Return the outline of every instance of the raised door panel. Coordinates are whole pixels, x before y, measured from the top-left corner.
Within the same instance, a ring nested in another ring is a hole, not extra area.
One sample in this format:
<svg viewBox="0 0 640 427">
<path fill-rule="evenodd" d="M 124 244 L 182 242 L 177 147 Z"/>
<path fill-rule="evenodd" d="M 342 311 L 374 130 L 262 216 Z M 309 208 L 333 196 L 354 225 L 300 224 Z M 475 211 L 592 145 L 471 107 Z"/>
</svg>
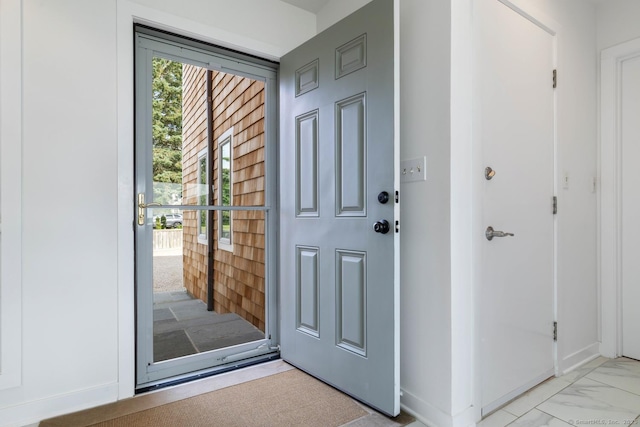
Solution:
<svg viewBox="0 0 640 427">
<path fill-rule="evenodd" d="M 336 147 L 336 215 L 341 216 L 366 216 L 366 150 L 367 146 L 366 129 L 366 113 L 365 104 L 366 94 L 362 93 L 336 103 L 335 133 Z"/>
<path fill-rule="evenodd" d="M 336 304 L 337 346 L 362 356 L 366 357 L 367 318 L 366 293 L 367 289 L 366 266 L 366 253 L 337 250 L 336 255 L 337 272 L 336 277 L 336 291 L 337 297 Z"/>
<path fill-rule="evenodd" d="M 319 300 L 319 248 L 297 247 L 297 285 L 296 289 L 297 301 L 297 325 L 298 330 L 317 338 L 320 336 L 319 325 L 319 315 L 320 311 Z"/>
<path fill-rule="evenodd" d="M 296 118 L 296 151 L 297 155 L 296 164 L 296 212 L 298 216 L 319 216 L 318 208 L 319 204 L 318 193 L 319 188 L 318 173 L 318 118 L 319 112 L 316 110 Z"/>
</svg>

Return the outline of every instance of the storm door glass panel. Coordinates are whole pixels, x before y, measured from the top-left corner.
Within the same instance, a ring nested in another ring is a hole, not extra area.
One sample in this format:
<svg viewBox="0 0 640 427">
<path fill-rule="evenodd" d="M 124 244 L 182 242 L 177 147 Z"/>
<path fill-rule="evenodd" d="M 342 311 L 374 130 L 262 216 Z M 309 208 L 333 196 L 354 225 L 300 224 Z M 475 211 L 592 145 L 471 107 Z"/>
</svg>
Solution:
<svg viewBox="0 0 640 427">
<path fill-rule="evenodd" d="M 262 157 L 256 153 L 262 149 L 264 83 L 162 58 L 153 58 L 153 174 L 154 202 L 175 207 L 154 208 L 153 281 L 154 285 L 153 360 L 158 362 L 258 340 L 265 338 L 264 257 L 264 212 L 217 210 L 219 217 L 218 232 L 213 234 L 214 249 L 210 258 L 208 220 L 210 208 L 234 207 L 234 166 L 238 166 L 238 204 L 264 203 L 255 193 L 263 192 L 264 172 Z M 232 239 L 235 216 L 238 220 L 240 241 L 236 253 Z M 213 204 L 209 203 L 211 183 L 219 190 Z M 209 126 L 222 135 L 213 141 L 209 137 Z M 213 170 L 209 157 L 210 149 L 217 160 L 217 170 Z M 194 205 L 203 209 L 188 209 Z M 206 114 L 209 107 L 213 114 Z"/>
<path fill-rule="evenodd" d="M 138 37 L 136 63 L 137 75 L 136 138 L 136 190 L 145 196 L 145 220 L 136 228 L 137 328 L 137 388 L 167 378 L 242 360 L 245 352 L 255 357 L 275 351 L 267 344 L 266 304 L 265 245 L 265 81 L 207 69 L 190 60 L 177 60 L 183 52 L 166 45 L 167 53 L 155 39 L 148 40 Z"/>
<path fill-rule="evenodd" d="M 198 296 L 192 292 L 187 292 L 184 281 L 185 266 L 184 259 L 184 239 L 190 232 L 189 218 L 197 213 L 193 211 L 185 211 L 179 207 L 183 204 L 184 161 L 183 150 L 183 131 L 188 131 L 183 126 L 192 112 L 183 110 L 183 103 L 189 103 L 193 100 L 183 94 L 183 83 L 190 81 L 191 73 L 185 73 L 183 63 L 155 56 L 152 60 L 152 114 L 151 139 L 152 151 L 151 155 L 153 188 L 153 202 L 168 207 L 149 209 L 147 215 L 152 218 L 153 234 L 152 243 L 153 297 L 153 338 L 152 361 L 157 362 L 177 358 L 197 352 L 185 329 L 181 327 L 181 321 L 191 313 L 198 311 Z M 201 75 L 205 70 L 198 70 Z"/>
</svg>

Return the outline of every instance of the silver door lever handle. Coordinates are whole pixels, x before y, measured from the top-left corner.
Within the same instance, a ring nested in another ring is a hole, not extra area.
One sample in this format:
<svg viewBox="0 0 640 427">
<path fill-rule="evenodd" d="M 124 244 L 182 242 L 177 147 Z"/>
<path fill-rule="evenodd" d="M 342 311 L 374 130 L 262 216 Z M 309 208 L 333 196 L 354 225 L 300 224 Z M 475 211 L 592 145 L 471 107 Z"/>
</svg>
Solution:
<svg viewBox="0 0 640 427">
<path fill-rule="evenodd" d="M 515 236 L 513 235 L 515 234 L 506 232 L 494 230 L 492 226 L 488 226 L 485 232 L 486 239 L 490 241 L 495 237 L 500 237 Z"/>
</svg>

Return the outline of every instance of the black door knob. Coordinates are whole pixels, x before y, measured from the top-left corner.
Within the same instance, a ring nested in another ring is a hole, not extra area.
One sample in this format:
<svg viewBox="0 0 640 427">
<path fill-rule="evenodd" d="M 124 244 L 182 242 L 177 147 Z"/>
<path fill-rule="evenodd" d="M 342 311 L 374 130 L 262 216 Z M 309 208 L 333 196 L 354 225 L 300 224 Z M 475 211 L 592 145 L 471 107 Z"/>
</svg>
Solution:
<svg viewBox="0 0 640 427">
<path fill-rule="evenodd" d="M 375 232 L 383 234 L 387 234 L 389 232 L 390 228 L 389 222 L 386 220 L 381 220 L 374 223 L 373 228 Z"/>
<path fill-rule="evenodd" d="M 389 200 L 389 193 L 385 191 L 382 191 L 378 196 L 378 201 L 382 204 L 386 204 Z"/>
</svg>

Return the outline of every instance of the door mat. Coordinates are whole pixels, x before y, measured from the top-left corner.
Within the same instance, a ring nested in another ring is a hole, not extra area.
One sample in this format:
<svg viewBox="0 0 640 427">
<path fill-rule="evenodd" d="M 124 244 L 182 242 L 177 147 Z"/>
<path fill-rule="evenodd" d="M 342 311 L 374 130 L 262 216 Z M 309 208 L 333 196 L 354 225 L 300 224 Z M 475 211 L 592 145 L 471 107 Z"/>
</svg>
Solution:
<svg viewBox="0 0 640 427">
<path fill-rule="evenodd" d="M 368 410 L 348 396 L 301 371 L 295 369 L 159 406 L 96 422 L 96 416 L 90 413 L 101 408 L 93 409 L 40 422 L 41 427 L 79 426 L 124 427 L 222 426 L 230 427 L 262 426 L 266 427 L 294 426 L 317 427 L 343 426 L 348 423 L 353 426 L 370 425 L 373 420 L 377 426 L 402 426 L 412 422 L 413 418 L 403 414 L 394 419 L 381 416 Z"/>
</svg>

